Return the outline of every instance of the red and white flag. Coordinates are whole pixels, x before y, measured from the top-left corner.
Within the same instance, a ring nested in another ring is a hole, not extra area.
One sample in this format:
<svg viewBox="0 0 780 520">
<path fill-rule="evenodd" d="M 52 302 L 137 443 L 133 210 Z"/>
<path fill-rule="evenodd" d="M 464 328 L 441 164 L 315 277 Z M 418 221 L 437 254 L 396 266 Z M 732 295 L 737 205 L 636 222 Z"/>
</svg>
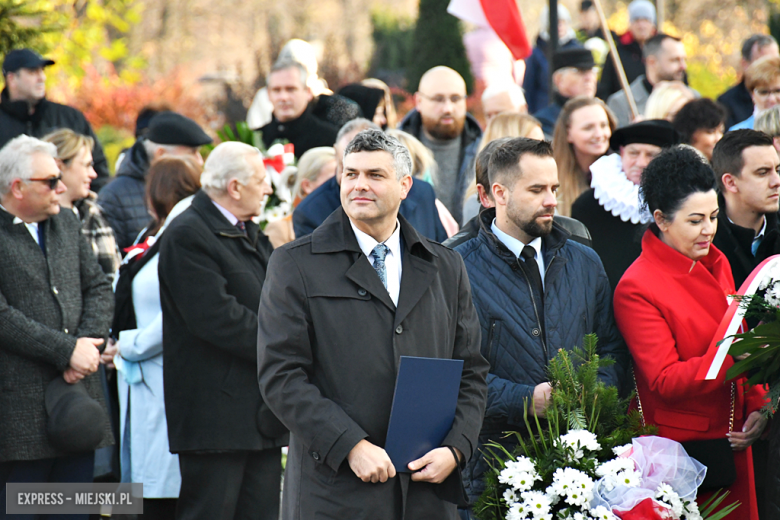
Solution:
<svg viewBox="0 0 780 520">
<path fill-rule="evenodd" d="M 524 22 L 515 0 L 451 0 L 447 10 L 451 14 L 465 21 L 484 27 L 492 28 L 510 51 L 516 60 L 524 59 L 531 55 L 532 49 L 527 36 Z"/>
</svg>

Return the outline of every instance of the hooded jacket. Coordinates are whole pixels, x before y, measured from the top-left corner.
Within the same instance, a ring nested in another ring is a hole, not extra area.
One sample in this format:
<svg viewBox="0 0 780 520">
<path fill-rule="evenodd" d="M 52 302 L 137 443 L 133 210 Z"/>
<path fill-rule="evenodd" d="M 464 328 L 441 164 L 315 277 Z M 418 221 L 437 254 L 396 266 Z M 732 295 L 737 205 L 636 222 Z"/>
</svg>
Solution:
<svg viewBox="0 0 780 520">
<path fill-rule="evenodd" d="M 524 422 L 524 401 L 532 399 L 534 386 L 548 381 L 547 365 L 559 349 L 571 350 L 575 345 L 581 345 L 585 334 L 595 333 L 598 337 L 598 354 L 615 358 L 616 364 L 599 370 L 604 384 L 622 387 L 629 362 L 627 350 L 613 319 L 610 287 L 600 259 L 594 250 L 568 239 L 572 236 L 555 222 L 551 233 L 542 240 L 545 271 L 543 302 L 539 300 L 517 258 L 490 230 L 495 216 L 495 208 L 480 212 L 481 228 L 478 236 L 454 249 L 463 256 L 482 332 L 481 351 L 492 367 L 488 376 L 488 402 L 477 447 L 464 472 L 464 482 L 470 501 L 476 500 L 484 489 L 483 476 L 489 467 L 481 452 L 488 441 L 500 442 L 512 453 L 516 439 L 501 432 L 522 430 Z M 543 305 L 544 324 L 539 323 L 538 308 Z"/>
<path fill-rule="evenodd" d="M 447 208 L 459 225 L 463 225 L 463 207 L 465 200 L 465 194 L 470 184 L 474 182 L 474 162 L 482 135 L 482 131 L 476 119 L 467 112 L 464 128 L 461 134 L 461 143 L 459 159 L 460 165 L 457 178 L 460 194 L 452 208 Z M 419 140 L 422 130 L 422 115 L 414 108 L 404 118 L 399 125 L 400 129 L 414 136 Z"/>
<path fill-rule="evenodd" d="M 149 167 L 149 163 L 143 139 L 138 139 L 127 153 L 117 171 L 115 179 L 104 188 L 99 194 L 98 201 L 104 216 L 113 230 L 116 238 L 117 244 L 121 251 L 132 245 L 140 232 L 151 220 L 145 201 L 145 177 Z"/>
<path fill-rule="evenodd" d="M 23 134 L 37 138 L 41 138 L 57 129 L 68 128 L 77 133 L 94 138 L 95 145 L 92 151 L 95 171 L 99 175 L 92 183 L 91 187 L 93 191 L 98 191 L 109 181 L 109 174 L 108 165 L 101 145 L 84 115 L 77 109 L 49 101 L 45 98 L 39 101 L 33 113 L 29 114 L 29 104 L 25 101 L 11 101 L 6 87 L 0 94 L 0 148 L 16 137 Z"/>
</svg>

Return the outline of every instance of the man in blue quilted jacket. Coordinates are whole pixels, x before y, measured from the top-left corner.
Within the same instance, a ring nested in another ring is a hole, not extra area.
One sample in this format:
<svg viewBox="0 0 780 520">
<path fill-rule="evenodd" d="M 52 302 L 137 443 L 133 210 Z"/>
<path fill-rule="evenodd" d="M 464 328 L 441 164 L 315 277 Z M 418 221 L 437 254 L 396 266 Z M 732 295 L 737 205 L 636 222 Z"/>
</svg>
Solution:
<svg viewBox="0 0 780 520">
<path fill-rule="evenodd" d="M 156 115 L 151 119 L 147 133 L 138 139 L 125 155 L 117 170 L 115 178 L 100 191 L 98 201 L 104 216 L 113 230 L 116 237 L 117 244 L 124 255 L 124 249 L 133 245 L 140 232 L 152 221 L 146 205 L 145 190 L 145 178 L 151 163 L 164 155 L 186 158 L 196 163 L 200 169 L 203 165 L 203 159 L 200 153 L 200 147 L 211 143 L 212 139 L 206 134 L 196 122 L 175 112 L 165 111 Z"/>
<path fill-rule="evenodd" d="M 488 401 L 478 447 L 463 474 L 465 485 L 472 505 L 484 489 L 483 476 L 488 467 L 482 454 L 484 443 L 498 441 L 512 451 L 514 437 L 506 438 L 503 431 L 523 431 L 525 410 L 543 417 L 551 390 L 546 371 L 549 360 L 561 349 L 570 350 L 581 343 L 586 334 L 595 333 L 598 337 L 598 354 L 612 357 L 617 362 L 599 372 L 604 383 L 622 388 L 630 356 L 613 320 L 610 285 L 600 259 L 592 249 L 569 239 L 571 235 L 553 221 L 559 184 L 557 168 L 549 142 L 516 137 L 498 146 L 491 156 L 488 167 L 495 207 L 480 212 L 481 228 L 477 237 L 457 247 L 465 262 L 482 331 L 481 351 L 492 367 L 488 376 Z M 470 511 L 462 510 L 461 518 L 474 518 Z"/>
</svg>

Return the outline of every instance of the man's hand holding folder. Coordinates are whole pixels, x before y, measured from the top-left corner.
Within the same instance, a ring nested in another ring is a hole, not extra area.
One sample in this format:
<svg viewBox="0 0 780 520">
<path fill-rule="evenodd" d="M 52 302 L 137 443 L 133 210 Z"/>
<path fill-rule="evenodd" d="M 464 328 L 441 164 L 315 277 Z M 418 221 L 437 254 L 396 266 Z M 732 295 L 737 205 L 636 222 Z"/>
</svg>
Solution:
<svg viewBox="0 0 780 520">
<path fill-rule="evenodd" d="M 454 454 L 448 447 L 440 447 L 432 450 L 422 457 L 408 464 L 409 469 L 413 471 L 411 478 L 414 481 L 422 481 L 437 484 L 442 483 L 455 469 L 463 457 L 457 448 L 453 448 L 459 460 L 455 461 Z"/>
<path fill-rule="evenodd" d="M 348 461 L 351 469 L 363 482 L 382 483 L 396 476 L 396 470 L 390 458 L 385 450 L 363 439 L 349 452 Z M 420 458 L 408 464 L 408 468 L 413 472 L 411 477 L 412 481 L 423 481 L 438 484 L 444 481 L 455 469 L 457 465 L 462 458 L 462 454 L 454 447 L 458 460 L 456 461 L 452 451 L 446 447 L 440 447 L 432 450 Z"/>
</svg>

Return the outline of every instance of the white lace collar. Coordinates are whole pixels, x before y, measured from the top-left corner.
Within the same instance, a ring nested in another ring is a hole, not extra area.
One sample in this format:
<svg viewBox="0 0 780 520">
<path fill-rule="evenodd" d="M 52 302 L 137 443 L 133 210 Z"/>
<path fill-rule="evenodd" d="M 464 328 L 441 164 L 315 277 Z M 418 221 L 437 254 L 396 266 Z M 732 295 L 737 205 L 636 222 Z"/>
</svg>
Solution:
<svg viewBox="0 0 780 520">
<path fill-rule="evenodd" d="M 623 171 L 621 157 L 618 153 L 602 157 L 592 164 L 590 168 L 592 176 L 591 186 L 594 190 L 594 196 L 601 206 L 606 210 L 623 221 L 635 224 L 645 224 L 651 222 L 651 216 L 647 210 L 642 207 L 639 194 L 639 186 L 628 180 Z"/>
</svg>

